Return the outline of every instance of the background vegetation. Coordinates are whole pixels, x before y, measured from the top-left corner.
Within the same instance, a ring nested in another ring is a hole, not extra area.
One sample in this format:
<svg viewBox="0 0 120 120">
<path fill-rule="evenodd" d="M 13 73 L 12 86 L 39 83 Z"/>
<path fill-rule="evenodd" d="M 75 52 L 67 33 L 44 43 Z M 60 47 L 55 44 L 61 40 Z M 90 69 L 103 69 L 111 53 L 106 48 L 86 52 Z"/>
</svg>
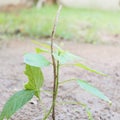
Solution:
<svg viewBox="0 0 120 120">
<path fill-rule="evenodd" d="M 103 33 L 118 34 L 120 30 L 120 24 L 119 20 L 120 16 L 119 11 L 113 11 L 93 10 L 88 9 L 72 8 L 63 8 L 62 13 L 61 11 L 61 16 L 57 31 L 56 36 L 60 38 L 70 39 L 77 40 L 83 40 L 86 42 L 95 42 L 99 40 L 99 35 L 97 34 Z M 51 33 L 51 27 L 52 29 L 54 15 L 57 9 L 57 6 L 43 6 L 45 7 L 39 9 L 35 8 L 19 11 L 15 11 L 11 13 L 0 13 L 0 34 L 3 35 L 7 36 L 16 35 L 26 36 L 39 38 L 40 37 L 49 37 Z"/>
</svg>

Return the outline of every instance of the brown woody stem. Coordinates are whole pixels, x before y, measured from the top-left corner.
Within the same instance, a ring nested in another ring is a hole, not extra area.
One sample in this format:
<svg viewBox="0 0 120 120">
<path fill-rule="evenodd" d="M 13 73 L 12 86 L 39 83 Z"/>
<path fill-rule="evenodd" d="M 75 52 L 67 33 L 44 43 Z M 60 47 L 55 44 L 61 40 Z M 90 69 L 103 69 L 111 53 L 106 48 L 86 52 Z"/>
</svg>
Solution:
<svg viewBox="0 0 120 120">
<path fill-rule="evenodd" d="M 52 119 L 55 120 L 55 106 L 57 94 L 58 88 L 59 73 L 59 69 L 58 71 L 59 67 L 59 63 L 58 60 L 56 64 L 56 61 L 53 55 L 54 51 L 54 46 L 53 48 L 55 34 L 56 30 L 56 25 L 57 27 L 58 20 L 62 6 L 60 5 L 58 9 L 56 17 L 53 28 L 51 38 L 51 55 L 53 66 L 53 72 L 54 78 L 53 89 L 53 93 L 52 108 Z"/>
</svg>

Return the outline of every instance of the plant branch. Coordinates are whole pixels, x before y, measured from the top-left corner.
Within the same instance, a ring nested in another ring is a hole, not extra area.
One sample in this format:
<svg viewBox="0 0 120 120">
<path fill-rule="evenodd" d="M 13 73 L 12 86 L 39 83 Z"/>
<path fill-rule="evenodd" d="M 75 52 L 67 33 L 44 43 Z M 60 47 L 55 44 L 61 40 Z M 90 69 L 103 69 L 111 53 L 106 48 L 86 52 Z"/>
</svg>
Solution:
<svg viewBox="0 0 120 120">
<path fill-rule="evenodd" d="M 56 96 L 57 98 L 59 84 L 59 76 L 60 64 L 58 60 L 57 63 L 57 73 L 56 86 Z"/>
<path fill-rule="evenodd" d="M 52 95 L 52 91 L 45 90 L 41 89 L 41 92 L 51 95 Z"/>
<path fill-rule="evenodd" d="M 78 80 L 74 78 L 72 79 L 66 80 L 58 83 L 61 84 L 59 85 L 69 82 Z"/>
<path fill-rule="evenodd" d="M 58 92 L 59 82 L 59 69 L 60 65 L 58 60 L 57 62 L 56 71 L 56 80 L 54 81 L 55 83 L 54 82 L 55 86 L 55 87 L 53 95 L 53 100 L 52 105 L 53 103 L 53 109 L 52 116 L 53 120 L 55 120 L 55 112 L 56 100 Z"/>
<path fill-rule="evenodd" d="M 54 51 L 54 41 L 56 30 L 56 28 L 58 21 L 61 9 L 62 9 L 62 5 L 60 5 L 58 9 L 56 17 L 54 23 L 52 32 L 51 37 L 51 47 L 50 45 L 51 49 L 51 56 L 52 60 L 53 72 L 54 81 L 53 86 L 53 93 L 52 104 L 48 112 L 43 119 L 44 120 L 46 120 L 49 116 L 52 111 L 52 119 L 55 120 L 55 104 L 58 90 L 59 80 L 59 68 L 60 66 L 58 60 L 56 64 L 56 61 L 53 55 Z"/>
<path fill-rule="evenodd" d="M 53 103 L 48 112 L 43 119 L 44 120 L 46 120 L 49 116 L 52 111 L 53 107 Z"/>
<path fill-rule="evenodd" d="M 69 102 L 60 102 L 57 104 L 64 105 L 71 104 L 76 105 L 80 105 L 85 108 L 86 106 L 86 104 L 79 102 L 71 101 L 67 101 Z"/>
<path fill-rule="evenodd" d="M 56 95 L 56 91 L 58 88 L 57 82 L 58 78 L 58 74 L 56 69 L 57 65 L 56 67 L 56 62 L 54 56 L 53 57 L 54 49 L 54 40 L 56 29 L 56 25 L 57 27 L 58 19 L 60 14 L 61 8 L 62 10 L 62 5 L 60 5 L 58 9 L 54 24 L 51 37 L 51 55 L 53 66 L 53 73 L 54 77 L 53 90 L 53 94 L 52 107 L 50 110 L 50 113 L 52 108 L 52 116 L 53 120 L 55 120 L 55 107 Z"/>
</svg>

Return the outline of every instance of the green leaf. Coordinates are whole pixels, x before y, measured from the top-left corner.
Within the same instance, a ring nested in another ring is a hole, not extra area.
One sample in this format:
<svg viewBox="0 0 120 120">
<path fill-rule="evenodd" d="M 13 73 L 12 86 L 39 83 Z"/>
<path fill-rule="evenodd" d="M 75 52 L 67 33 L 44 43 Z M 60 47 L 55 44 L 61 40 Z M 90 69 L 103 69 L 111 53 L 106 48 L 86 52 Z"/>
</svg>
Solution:
<svg viewBox="0 0 120 120">
<path fill-rule="evenodd" d="M 110 103 L 112 102 L 101 92 L 96 88 L 91 85 L 85 81 L 83 80 L 78 80 L 78 83 L 81 87 L 82 88 L 96 96 L 104 100 L 105 101 L 109 102 Z"/>
<path fill-rule="evenodd" d="M 83 59 L 79 57 L 75 55 L 74 55 L 71 53 L 64 51 L 58 51 L 54 53 L 53 54 L 56 60 L 57 60 L 61 63 L 59 64 L 64 64 L 69 62 L 69 63 L 74 61 L 77 60 L 81 60 Z"/>
<path fill-rule="evenodd" d="M 50 50 L 51 48 L 51 42 L 42 43 L 34 40 L 32 40 L 33 43 L 42 47 L 45 49 Z M 58 49 L 61 50 L 62 50 L 57 44 L 53 43 L 53 46 Z"/>
<path fill-rule="evenodd" d="M 44 79 L 41 69 L 37 67 L 31 66 L 26 64 L 26 69 L 24 73 L 25 73 L 26 76 L 27 74 L 28 80 L 29 80 L 27 84 L 25 84 L 25 89 L 30 90 L 34 90 L 35 92 L 36 97 L 38 97 L 39 99 L 40 89 L 42 87 L 44 80 Z"/>
<path fill-rule="evenodd" d="M 5 104 L 0 116 L 0 120 L 2 120 L 6 118 L 7 119 L 8 119 L 19 109 L 30 100 L 31 100 L 34 94 L 34 91 L 30 90 L 22 90 L 16 93 L 11 97 L 10 98 L 6 103 L 7 104 Z"/>
<path fill-rule="evenodd" d="M 32 40 L 33 43 L 40 46 L 49 50 L 50 50 L 51 46 L 49 44 L 45 43 L 37 42 L 39 41 Z"/>
<path fill-rule="evenodd" d="M 50 62 L 43 56 L 39 54 L 33 53 L 29 53 L 25 55 L 24 56 L 24 61 L 25 63 L 30 65 L 33 66 L 38 67 L 42 67 L 50 65 Z"/>
<path fill-rule="evenodd" d="M 82 63 L 78 63 L 73 65 L 84 69 L 91 72 L 105 76 L 107 75 L 103 73 L 93 69 L 87 66 Z"/>
<path fill-rule="evenodd" d="M 48 50 L 40 48 L 37 48 L 35 49 L 37 54 L 44 53 L 44 52 L 48 53 Z"/>
</svg>

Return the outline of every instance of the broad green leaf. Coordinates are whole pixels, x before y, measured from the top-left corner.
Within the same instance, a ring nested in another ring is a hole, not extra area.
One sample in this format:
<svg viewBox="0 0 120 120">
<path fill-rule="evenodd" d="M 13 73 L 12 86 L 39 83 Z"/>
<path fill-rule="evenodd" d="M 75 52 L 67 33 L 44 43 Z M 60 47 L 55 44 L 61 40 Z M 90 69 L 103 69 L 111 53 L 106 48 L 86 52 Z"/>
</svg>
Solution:
<svg viewBox="0 0 120 120">
<path fill-rule="evenodd" d="M 0 120 L 8 119 L 18 110 L 25 104 L 30 100 L 31 100 L 34 94 L 34 91 L 32 90 L 22 90 L 16 93 L 11 97 L 10 98 L 6 103 L 7 104 L 5 104 L 0 116 Z"/>
<path fill-rule="evenodd" d="M 84 69 L 91 72 L 105 76 L 107 75 L 103 73 L 93 69 L 87 66 L 82 63 L 78 63 L 73 65 Z"/>
<path fill-rule="evenodd" d="M 49 44 L 45 43 L 37 42 L 39 41 L 32 40 L 33 43 L 40 46 L 49 50 L 50 50 L 51 46 Z"/>
<path fill-rule="evenodd" d="M 71 53 L 64 51 L 58 51 L 54 53 L 53 54 L 56 60 L 58 60 L 60 63 L 61 64 L 69 63 L 77 60 L 81 60 L 83 59 L 79 57 L 75 55 L 74 55 Z"/>
<path fill-rule="evenodd" d="M 33 53 L 29 53 L 25 55 L 24 56 L 24 61 L 25 63 L 30 65 L 33 66 L 38 67 L 42 67 L 50 65 L 50 62 L 43 56 L 39 54 Z"/>
<path fill-rule="evenodd" d="M 32 66 L 26 64 L 26 69 L 24 73 L 25 73 L 26 76 L 27 74 L 28 80 L 29 80 L 27 84 L 25 84 L 25 89 L 30 90 L 34 90 L 35 92 L 36 97 L 38 97 L 39 99 L 40 89 L 42 87 L 44 80 L 42 72 L 40 68 Z"/>
<path fill-rule="evenodd" d="M 35 51 L 36 49 L 36 53 L 41 54 L 39 53 L 44 53 L 44 52 L 48 53 L 48 50 L 40 48 L 36 48 Z"/>
<path fill-rule="evenodd" d="M 96 88 L 91 85 L 85 81 L 83 80 L 78 80 L 78 83 L 80 86 L 82 88 L 96 96 L 104 100 L 105 101 L 109 102 L 110 103 L 112 102 L 107 98 L 109 97 L 107 97 L 101 92 Z"/>
</svg>

